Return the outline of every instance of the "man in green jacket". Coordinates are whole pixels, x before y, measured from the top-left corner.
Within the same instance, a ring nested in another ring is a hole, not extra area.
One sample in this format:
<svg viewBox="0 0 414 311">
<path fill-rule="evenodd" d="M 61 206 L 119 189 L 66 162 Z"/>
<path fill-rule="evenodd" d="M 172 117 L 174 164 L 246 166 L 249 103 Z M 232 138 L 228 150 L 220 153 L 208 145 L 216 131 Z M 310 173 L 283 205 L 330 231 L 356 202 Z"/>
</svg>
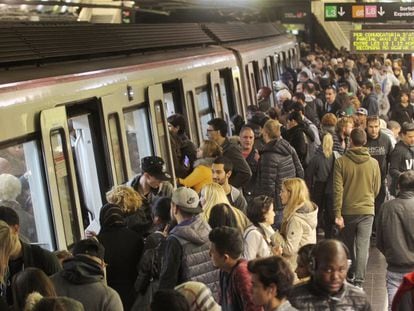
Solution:
<svg viewBox="0 0 414 311">
<path fill-rule="evenodd" d="M 356 286 L 362 287 L 365 276 L 369 250 L 369 245 L 374 217 L 374 201 L 379 192 L 381 184 L 381 175 L 379 166 L 377 160 L 371 157 L 366 147 L 362 147 L 366 144 L 367 138 L 365 131 L 356 127 L 351 133 L 351 146 L 342 157 L 335 160 L 334 173 L 334 204 L 335 222 L 341 230 L 341 238 L 351 252 L 352 267 L 350 269 L 348 275 Z"/>
</svg>

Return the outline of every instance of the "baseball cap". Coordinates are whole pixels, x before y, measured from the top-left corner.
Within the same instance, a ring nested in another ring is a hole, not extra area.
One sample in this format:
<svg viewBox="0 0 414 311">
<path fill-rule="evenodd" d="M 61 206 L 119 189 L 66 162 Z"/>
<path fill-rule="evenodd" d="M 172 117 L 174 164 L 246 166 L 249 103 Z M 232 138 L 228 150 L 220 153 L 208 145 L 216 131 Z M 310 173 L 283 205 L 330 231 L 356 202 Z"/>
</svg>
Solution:
<svg viewBox="0 0 414 311">
<path fill-rule="evenodd" d="M 152 176 L 162 181 L 170 180 L 171 176 L 167 173 L 165 172 L 163 168 L 164 164 L 164 160 L 161 158 L 157 156 L 147 156 L 149 157 L 144 157 L 141 162 L 141 167 L 142 171 L 147 173 Z"/>
<path fill-rule="evenodd" d="M 360 107 L 362 108 L 358 108 L 355 113 L 356 114 L 368 115 L 368 113 L 367 109 Z"/>
<path fill-rule="evenodd" d="M 103 245 L 99 243 L 98 239 L 92 238 L 81 240 L 75 244 L 72 250 L 72 253 L 74 256 L 79 255 L 87 255 L 97 257 L 103 260 L 104 260 L 104 254 L 105 250 Z"/>
<path fill-rule="evenodd" d="M 202 210 L 201 206 L 199 206 L 199 197 L 198 195 L 193 189 L 185 187 L 180 187 L 173 192 L 171 200 L 174 204 L 178 205 L 182 211 L 189 213 L 199 214 Z"/>
</svg>

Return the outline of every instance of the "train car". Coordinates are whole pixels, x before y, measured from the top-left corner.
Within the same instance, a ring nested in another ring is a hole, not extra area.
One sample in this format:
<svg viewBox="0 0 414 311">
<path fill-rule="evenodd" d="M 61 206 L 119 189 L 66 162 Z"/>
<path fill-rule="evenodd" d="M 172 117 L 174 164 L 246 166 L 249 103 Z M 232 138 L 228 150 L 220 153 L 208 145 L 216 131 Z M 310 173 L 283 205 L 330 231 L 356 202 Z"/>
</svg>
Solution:
<svg viewBox="0 0 414 311">
<path fill-rule="evenodd" d="M 140 159 L 149 155 L 160 155 L 166 162 L 166 169 L 175 177 L 166 117 L 174 113 L 182 113 L 187 120 L 189 136 L 197 146 L 206 136 L 207 122 L 214 117 L 222 117 L 228 121 L 236 114 L 245 115 L 245 106 L 256 103 L 256 92 L 260 86 L 271 86 L 287 66 L 296 66 L 299 56 L 297 43 L 294 38 L 286 36 L 281 29 L 272 24 L 238 25 L 216 24 L 93 25 L 85 24 L 75 25 L 9 24 L 0 30 L 0 113 L 0 173 L 13 175 L 20 180 L 22 187 L 0 198 L 3 202 L 10 201 L 20 208 L 23 219 L 21 226 L 28 240 L 49 249 L 62 249 L 82 238 L 87 226 L 96 226 L 100 208 L 105 201 L 105 193 L 114 185 L 122 184 L 140 172 Z"/>
</svg>

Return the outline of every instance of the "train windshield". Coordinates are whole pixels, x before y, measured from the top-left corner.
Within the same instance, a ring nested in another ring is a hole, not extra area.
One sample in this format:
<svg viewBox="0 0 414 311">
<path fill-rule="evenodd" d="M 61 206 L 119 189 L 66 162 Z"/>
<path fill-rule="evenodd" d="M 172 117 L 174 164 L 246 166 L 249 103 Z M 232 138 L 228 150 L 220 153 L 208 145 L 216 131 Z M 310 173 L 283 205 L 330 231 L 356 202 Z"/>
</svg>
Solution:
<svg viewBox="0 0 414 311">
<path fill-rule="evenodd" d="M 45 184 L 45 178 L 43 172 L 39 144 L 35 141 L 30 141 L 21 144 L 17 144 L 6 148 L 0 149 L 0 205 L 9 207 L 16 211 L 19 217 L 21 239 L 26 242 L 39 245 L 49 250 L 53 250 L 55 246 L 52 225 L 49 203 L 46 196 L 47 190 Z"/>
</svg>

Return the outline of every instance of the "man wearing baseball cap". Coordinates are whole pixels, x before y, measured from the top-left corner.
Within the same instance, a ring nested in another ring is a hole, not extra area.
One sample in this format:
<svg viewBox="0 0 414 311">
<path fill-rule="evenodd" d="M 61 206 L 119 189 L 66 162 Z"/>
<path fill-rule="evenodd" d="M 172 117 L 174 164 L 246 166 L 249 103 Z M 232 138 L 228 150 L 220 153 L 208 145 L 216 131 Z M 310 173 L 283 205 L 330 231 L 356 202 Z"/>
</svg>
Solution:
<svg viewBox="0 0 414 311">
<path fill-rule="evenodd" d="M 151 206 L 159 197 L 166 197 L 171 198 L 173 187 L 169 181 L 171 177 L 164 169 L 164 160 L 157 156 L 148 156 L 141 159 L 141 169 L 142 173 L 137 175 L 131 180 L 127 182 L 127 186 L 131 187 L 141 195 L 142 199 L 142 207 L 139 209 L 140 217 L 134 218 L 140 222 L 135 224 L 130 224 L 131 226 L 138 226 L 142 228 L 144 236 L 149 231 L 152 225 Z"/>
<path fill-rule="evenodd" d="M 360 107 L 355 112 L 355 128 L 359 128 L 363 130 L 366 130 L 366 125 L 368 113 L 367 109 Z"/>
<path fill-rule="evenodd" d="M 208 236 L 211 229 L 207 222 L 200 215 L 202 209 L 199 203 L 199 198 L 197 193 L 191 188 L 182 187 L 177 189 L 173 192 L 170 212 L 171 218 L 176 220 L 177 224 L 171 231 L 166 240 L 164 258 L 161 269 L 159 289 L 173 289 L 175 286 L 188 281 L 195 281 L 205 283 L 212 291 L 214 295 L 218 292 L 219 271 L 213 266 L 209 256 L 209 240 Z"/>
</svg>

